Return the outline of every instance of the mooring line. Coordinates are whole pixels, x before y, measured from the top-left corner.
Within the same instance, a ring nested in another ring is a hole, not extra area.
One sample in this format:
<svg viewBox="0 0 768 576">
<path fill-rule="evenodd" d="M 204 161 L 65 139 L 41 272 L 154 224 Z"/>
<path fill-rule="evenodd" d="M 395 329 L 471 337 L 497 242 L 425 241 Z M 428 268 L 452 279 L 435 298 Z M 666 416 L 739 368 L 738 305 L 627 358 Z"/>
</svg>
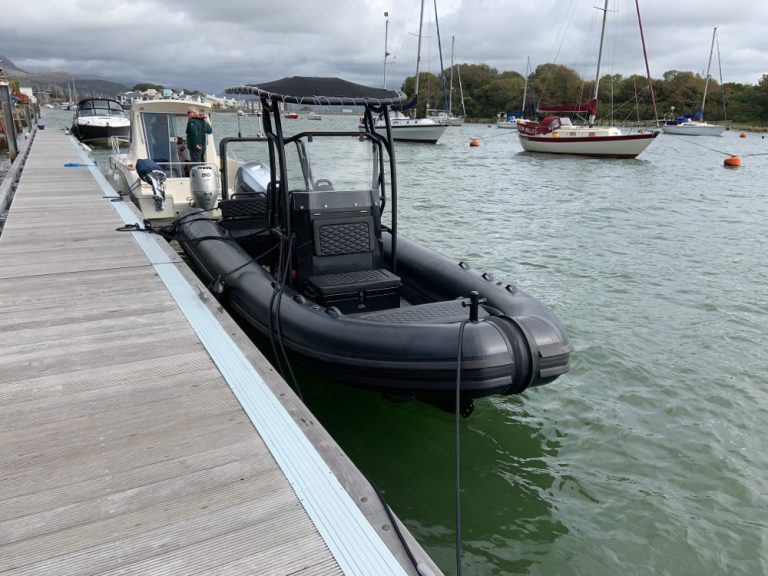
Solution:
<svg viewBox="0 0 768 576">
<path fill-rule="evenodd" d="M 735 154 L 717 149 L 699 143 L 689 139 L 684 139 L 683 141 L 693 145 L 699 146 L 703 148 L 723 154 L 727 156 L 731 157 L 738 156 Z M 750 154 L 744 154 L 740 157 L 748 157 L 757 156 L 768 155 L 768 153 L 754 153 Z"/>
</svg>

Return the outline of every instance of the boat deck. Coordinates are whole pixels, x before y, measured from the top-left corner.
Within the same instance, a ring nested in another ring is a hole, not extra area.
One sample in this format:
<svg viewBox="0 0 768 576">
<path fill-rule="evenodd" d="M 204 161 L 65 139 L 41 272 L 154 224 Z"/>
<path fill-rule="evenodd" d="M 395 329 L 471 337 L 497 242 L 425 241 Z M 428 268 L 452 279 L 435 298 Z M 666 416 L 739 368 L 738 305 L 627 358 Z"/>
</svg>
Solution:
<svg viewBox="0 0 768 576">
<path fill-rule="evenodd" d="M 73 139 L 56 130 L 36 132 L 0 241 L 0 466 L 0 574 L 113 574 L 323 574 L 418 574 L 372 487 L 164 240 L 145 232 L 117 230 L 142 219 L 133 207 L 119 200 Z M 413 555 L 428 574 L 441 573 L 399 522 Z"/>
</svg>

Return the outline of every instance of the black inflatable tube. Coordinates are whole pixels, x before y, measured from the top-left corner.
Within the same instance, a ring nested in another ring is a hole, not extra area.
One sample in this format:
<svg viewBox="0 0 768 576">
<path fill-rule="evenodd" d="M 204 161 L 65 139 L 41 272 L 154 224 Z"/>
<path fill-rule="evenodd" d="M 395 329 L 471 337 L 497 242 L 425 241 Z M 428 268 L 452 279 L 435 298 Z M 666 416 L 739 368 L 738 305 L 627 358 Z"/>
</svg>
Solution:
<svg viewBox="0 0 768 576">
<path fill-rule="evenodd" d="M 521 291 L 496 282 L 400 236 L 398 247 L 398 271 L 403 280 L 404 292 L 418 302 L 439 301 L 468 295 L 471 290 L 477 290 L 500 315 L 468 323 L 464 333 L 462 368 L 462 396 L 469 398 L 521 392 L 528 387 L 543 384 L 567 371 L 570 346 L 559 322 L 543 304 Z M 315 305 L 286 286 L 283 291 L 279 319 L 284 345 L 304 362 L 335 379 L 388 392 L 411 393 L 421 397 L 445 398 L 454 394 L 459 322 L 447 324 L 392 324 L 357 318 Z M 177 238 L 204 278 L 209 282 L 223 276 L 224 292 L 222 300 L 230 310 L 263 335 L 269 337 L 269 305 L 275 285 L 274 279 L 222 230 L 217 223 L 207 219 L 191 217 L 179 223 Z M 385 233 L 385 252 L 391 244 Z"/>
</svg>

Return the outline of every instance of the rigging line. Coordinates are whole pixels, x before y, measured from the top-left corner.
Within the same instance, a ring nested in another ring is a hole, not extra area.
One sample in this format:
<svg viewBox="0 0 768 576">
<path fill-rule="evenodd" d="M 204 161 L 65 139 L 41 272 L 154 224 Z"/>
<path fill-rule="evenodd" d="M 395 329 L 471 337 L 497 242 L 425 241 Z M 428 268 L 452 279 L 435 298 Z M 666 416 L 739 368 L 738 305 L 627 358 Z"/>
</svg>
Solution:
<svg viewBox="0 0 768 576">
<path fill-rule="evenodd" d="M 578 0 L 572 0 L 566 12 L 567 16 L 561 23 L 557 35 L 553 41 L 553 45 L 550 49 L 550 55 L 549 60 L 554 64 L 558 64 L 559 54 L 563 46 L 568 29 L 573 19 L 573 15 L 575 11 Z M 538 102 L 534 101 L 533 104 L 534 111 L 542 100 L 551 79 L 551 74 L 544 77 L 543 81 L 543 85 L 540 90 Z M 554 51 L 554 56 L 551 55 Z"/>
<path fill-rule="evenodd" d="M 719 77 L 721 94 L 722 99 L 723 113 L 723 120 L 727 122 L 726 102 L 725 97 L 725 88 L 723 82 L 721 60 L 719 42 L 719 35 L 716 36 L 716 41 L 718 60 Z"/>
</svg>

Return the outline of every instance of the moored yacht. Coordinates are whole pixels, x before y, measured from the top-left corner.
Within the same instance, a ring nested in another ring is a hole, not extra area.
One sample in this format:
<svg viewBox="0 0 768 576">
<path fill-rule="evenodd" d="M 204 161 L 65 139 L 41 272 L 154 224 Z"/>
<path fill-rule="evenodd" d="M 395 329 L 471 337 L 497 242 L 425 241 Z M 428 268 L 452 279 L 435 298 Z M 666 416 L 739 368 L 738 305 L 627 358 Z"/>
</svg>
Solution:
<svg viewBox="0 0 768 576">
<path fill-rule="evenodd" d="M 131 128 L 129 138 L 125 140 L 116 138 L 112 139 L 112 153 L 109 159 L 108 177 L 118 192 L 132 200 L 147 219 L 160 221 L 175 218 L 181 210 L 193 206 L 216 213 L 216 206 L 219 195 L 221 160 L 218 156 L 212 133 L 206 136 L 207 142 L 204 163 L 192 163 L 186 143 L 186 130 L 189 106 L 194 106 L 208 123 L 212 123 L 212 109 L 210 104 L 168 99 L 135 102 L 130 109 Z M 235 170 L 241 163 L 232 159 L 224 159 L 231 164 L 230 170 Z"/>
<path fill-rule="evenodd" d="M 83 143 L 99 143 L 108 144 L 111 137 L 128 137 L 130 128 L 130 120 L 126 115 L 120 102 L 107 98 L 86 98 L 78 102 L 71 126 L 70 133 Z"/>
</svg>

